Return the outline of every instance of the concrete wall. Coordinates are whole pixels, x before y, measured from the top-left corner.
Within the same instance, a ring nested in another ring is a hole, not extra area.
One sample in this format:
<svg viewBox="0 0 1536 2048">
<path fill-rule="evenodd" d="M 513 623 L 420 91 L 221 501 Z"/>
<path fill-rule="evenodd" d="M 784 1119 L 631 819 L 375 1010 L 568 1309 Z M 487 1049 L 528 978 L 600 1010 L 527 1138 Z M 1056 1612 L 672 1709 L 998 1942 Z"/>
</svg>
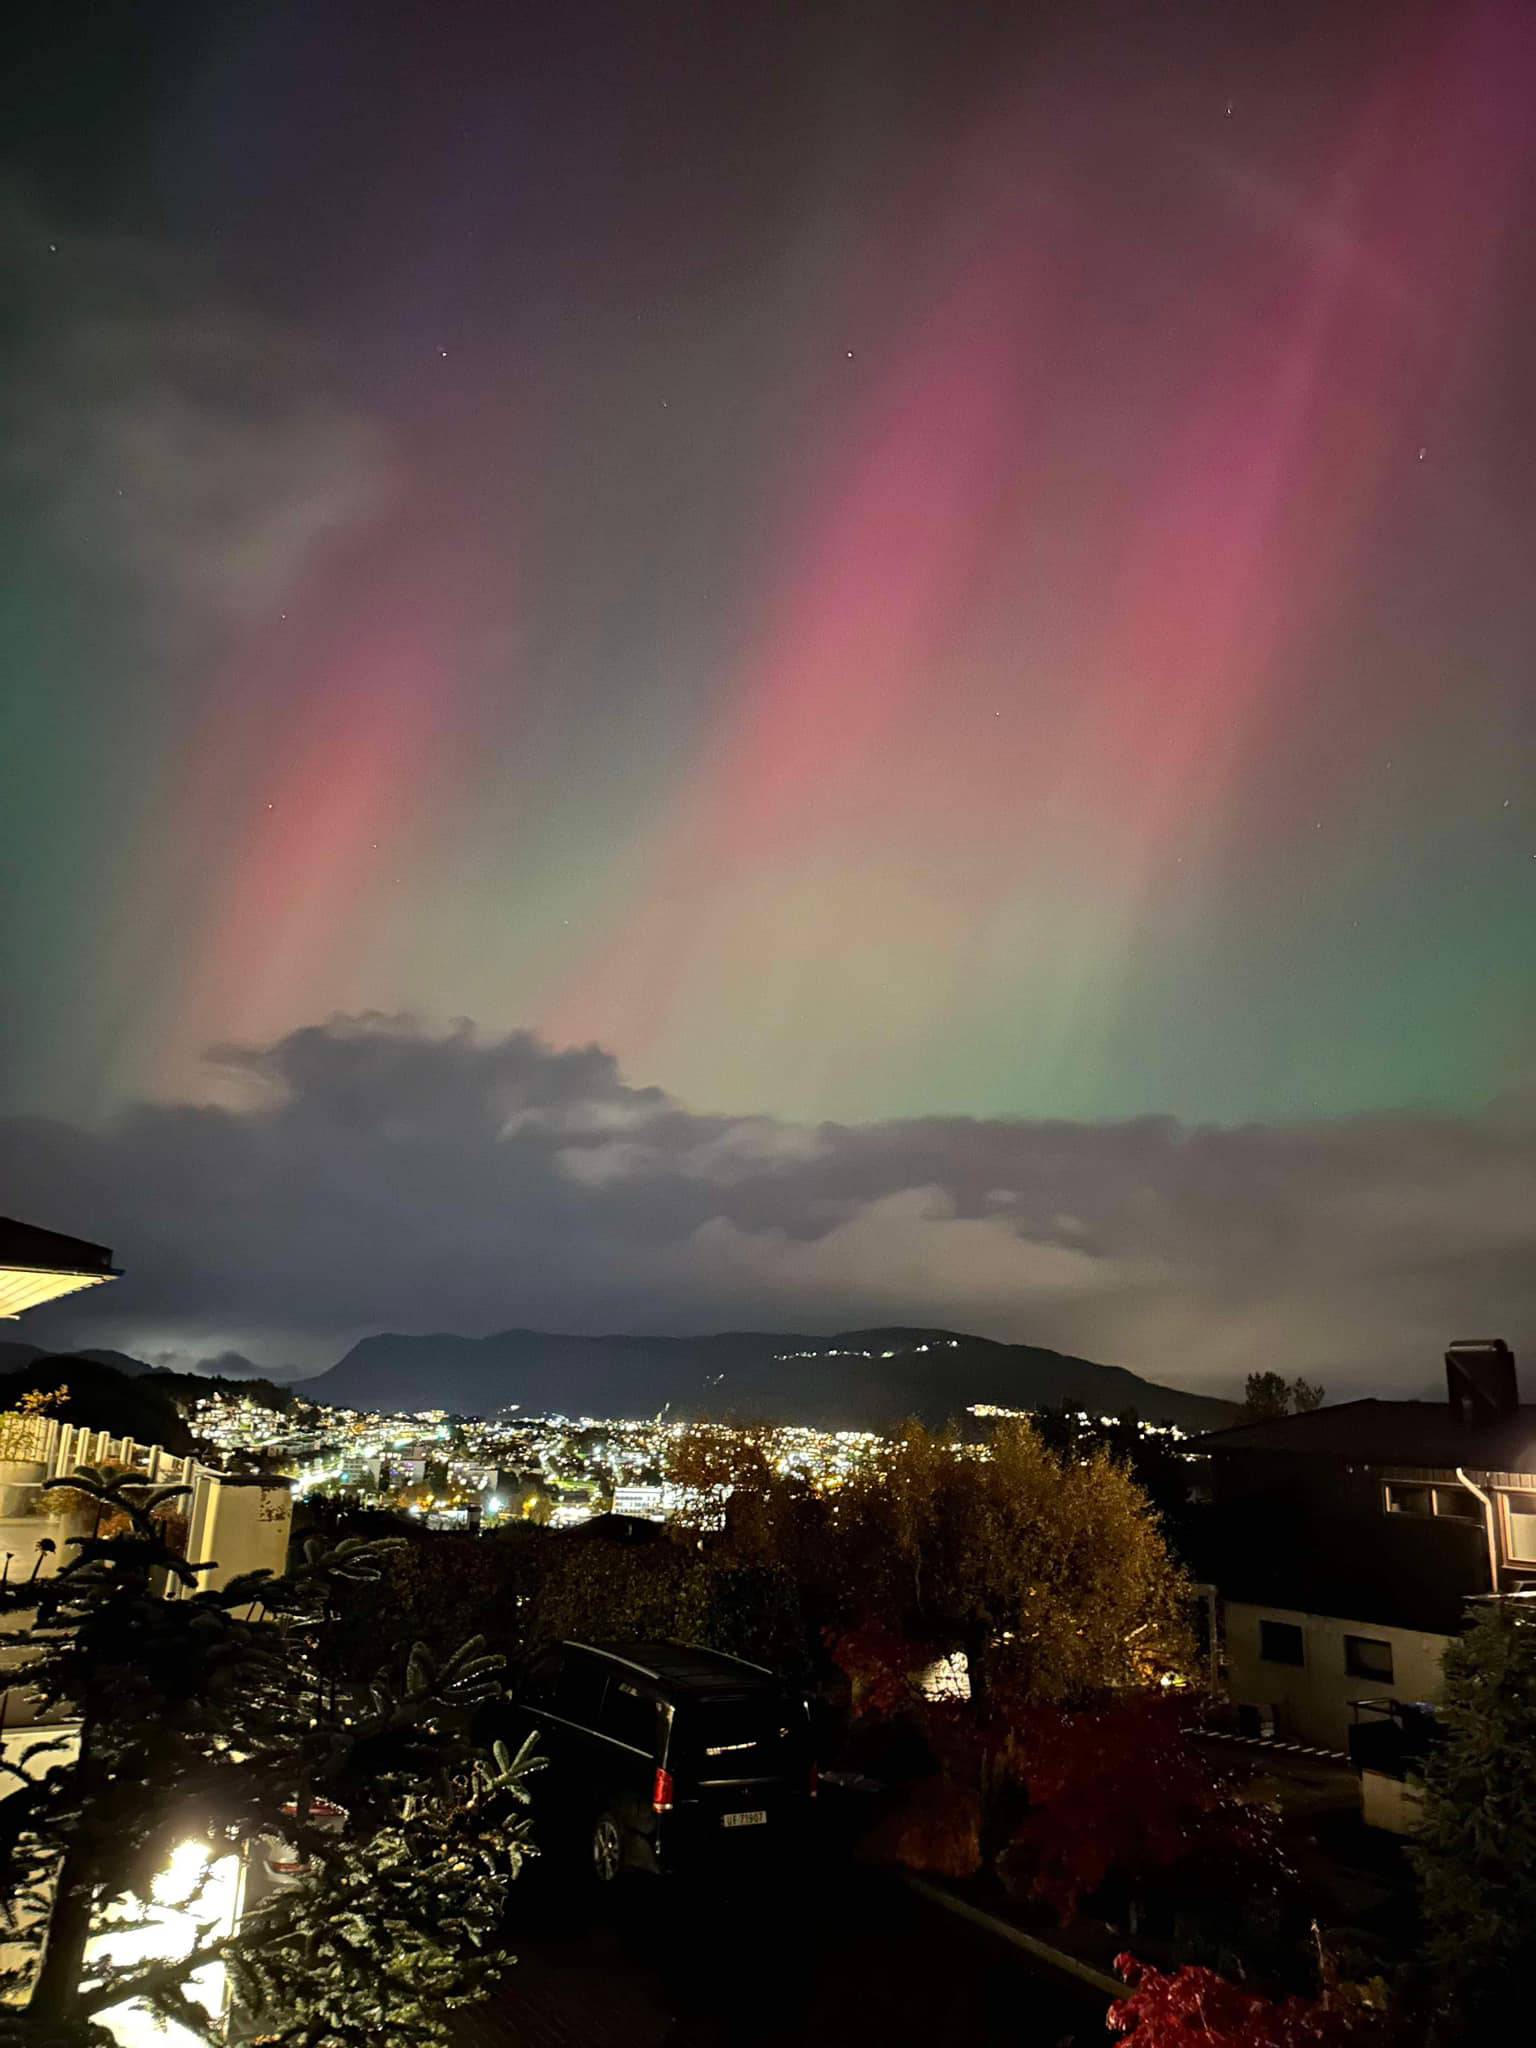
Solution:
<svg viewBox="0 0 1536 2048">
<path fill-rule="evenodd" d="M 199 1575 L 198 1590 L 218 1590 L 240 1574 L 264 1568 L 279 1576 L 285 1568 L 291 1523 L 291 1497 L 288 1481 L 236 1482 L 200 1472 L 191 1507 L 187 1556 L 192 1563 L 212 1562 L 216 1568 Z"/>
<path fill-rule="evenodd" d="M 187 1487 L 189 1496 L 177 1506 L 188 1522 L 187 1558 L 193 1563 L 215 1561 L 216 1569 L 200 1576 L 199 1587 L 218 1589 L 237 1575 L 264 1568 L 280 1575 L 285 1567 L 291 1520 L 291 1497 L 287 1479 L 254 1480 L 226 1475 L 155 1446 L 70 1427 L 53 1418 L 15 1418 L 27 1425 L 27 1442 L 10 1445 L 31 1455 L 0 1457 L 0 1551 L 14 1554 L 9 1573 L 13 1581 L 32 1572 L 40 1537 L 50 1537 L 58 1548 L 42 1560 L 40 1575 L 49 1574 L 69 1559 L 68 1537 L 88 1532 L 95 1518 L 89 1511 L 74 1523 L 60 1520 L 56 1496 L 41 1491 L 44 1480 L 64 1478 L 83 1465 L 132 1467 L 142 1481 Z"/>
<path fill-rule="evenodd" d="M 1347 1750 L 1348 1730 L 1355 1720 L 1349 1703 L 1358 1699 L 1437 1700 L 1440 1696 L 1442 1655 L 1451 1638 L 1390 1627 L 1378 1623 L 1228 1601 L 1225 1605 L 1225 1657 L 1229 1695 L 1235 1703 L 1273 1713 L 1276 1737 L 1340 1751 Z M 1345 1635 L 1357 1635 L 1392 1644 L 1393 1678 L 1389 1684 L 1351 1675 L 1345 1663 Z M 1262 1619 L 1290 1624 L 1302 1630 L 1304 1662 L 1300 1667 L 1269 1662 L 1260 1655 Z"/>
</svg>

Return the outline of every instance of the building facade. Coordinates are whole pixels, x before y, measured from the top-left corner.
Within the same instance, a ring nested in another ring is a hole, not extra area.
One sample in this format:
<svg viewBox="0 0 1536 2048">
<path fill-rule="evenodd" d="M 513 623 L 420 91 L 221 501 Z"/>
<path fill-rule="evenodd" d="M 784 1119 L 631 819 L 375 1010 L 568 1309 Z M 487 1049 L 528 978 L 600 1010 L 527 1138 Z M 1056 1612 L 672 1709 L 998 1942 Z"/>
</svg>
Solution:
<svg viewBox="0 0 1536 2048">
<path fill-rule="evenodd" d="M 1209 1459 L 1209 1504 L 1202 1518 L 1198 1561 L 1221 1593 L 1226 1687 L 1246 1731 L 1345 1753 L 1361 1745 L 1353 1731 L 1437 1702 L 1444 1649 L 1463 1626 L 1468 1600 L 1536 1586 L 1536 1409 L 1519 1405 L 1513 1356 L 1499 1340 L 1453 1345 L 1448 1353 L 1446 1402 L 1357 1401 L 1207 1435 L 1197 1446 Z"/>
</svg>

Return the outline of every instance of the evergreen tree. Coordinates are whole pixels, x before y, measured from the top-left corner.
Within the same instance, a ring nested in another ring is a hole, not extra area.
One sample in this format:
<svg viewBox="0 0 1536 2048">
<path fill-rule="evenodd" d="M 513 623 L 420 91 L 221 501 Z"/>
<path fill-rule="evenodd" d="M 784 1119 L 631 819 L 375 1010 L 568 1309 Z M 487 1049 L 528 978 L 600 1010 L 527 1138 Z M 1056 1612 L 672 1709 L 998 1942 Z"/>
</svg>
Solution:
<svg viewBox="0 0 1536 2048">
<path fill-rule="evenodd" d="M 1536 1622 L 1514 1601 L 1485 1605 L 1472 1627 L 1448 1648 L 1444 1660 L 1444 1743 L 1426 1770 L 1424 1819 L 1413 1857 L 1420 1879 L 1427 1959 L 1437 2013 L 1433 2038 L 1443 2044 L 1503 2039 L 1503 2026 L 1525 2001 L 1536 1964 Z"/>
<path fill-rule="evenodd" d="M 482 1995 L 507 1964 L 498 1939 L 507 1888 L 526 1850 L 526 1757 L 485 1756 L 468 1739 L 472 1709 L 499 1690 L 498 1663 L 474 1640 L 439 1664 L 418 1644 L 401 1669 L 360 1686 L 345 1683 L 330 1645 L 350 1590 L 378 1575 L 383 1545 L 353 1538 L 328 1549 L 315 1540 L 285 1579 L 253 1572 L 217 1591 L 196 1590 L 206 1564 L 189 1564 L 167 1540 L 165 1510 L 182 1489 L 150 1486 L 136 1475 L 86 1469 L 61 1482 L 96 1505 L 96 1530 L 54 1576 L 0 1588 L 10 1642 L 26 1646 L 25 1680 L 44 1716 L 0 1800 L 0 1894 L 8 1903 L 7 1941 L 27 1958 L 0 1977 L 0 1989 L 26 2001 L 0 2017 L 2 2048 L 109 2048 L 102 2013 L 133 2001 L 207 2042 L 222 2036 L 196 1992 L 195 1972 L 222 1964 L 241 2020 L 275 2048 L 414 2048 L 447 2040 L 446 2010 Z M 189 1872 L 185 1952 L 135 1961 L 92 1938 L 140 1920 L 169 1868 Z M 271 1856 L 277 1843 L 290 1875 L 231 1928 L 211 1917 L 212 1873 L 231 1855 Z"/>
</svg>

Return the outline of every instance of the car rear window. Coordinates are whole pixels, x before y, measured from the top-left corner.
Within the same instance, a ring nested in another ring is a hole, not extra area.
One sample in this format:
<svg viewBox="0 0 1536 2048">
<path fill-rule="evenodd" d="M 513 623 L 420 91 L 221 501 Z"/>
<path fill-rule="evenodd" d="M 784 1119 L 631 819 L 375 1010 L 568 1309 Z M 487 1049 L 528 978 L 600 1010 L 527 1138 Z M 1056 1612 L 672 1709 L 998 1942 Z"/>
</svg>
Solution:
<svg viewBox="0 0 1536 2048">
<path fill-rule="evenodd" d="M 788 1700 L 758 1695 L 700 1700 L 679 1711 L 672 1746 L 672 1759 L 704 1779 L 778 1774 L 795 1770 L 803 1758 L 807 1740 L 804 1711 Z"/>
</svg>

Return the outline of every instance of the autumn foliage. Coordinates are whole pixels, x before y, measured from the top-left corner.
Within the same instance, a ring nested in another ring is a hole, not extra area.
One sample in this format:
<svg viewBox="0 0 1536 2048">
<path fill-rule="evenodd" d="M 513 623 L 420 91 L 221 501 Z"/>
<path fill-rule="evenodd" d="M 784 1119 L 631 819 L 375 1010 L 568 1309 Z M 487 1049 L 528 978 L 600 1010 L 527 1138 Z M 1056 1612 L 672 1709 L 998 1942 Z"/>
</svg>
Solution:
<svg viewBox="0 0 1536 2048">
<path fill-rule="evenodd" d="M 1326 1986 L 1322 1998 L 1288 1997 L 1277 2002 L 1235 1984 L 1206 1968 L 1187 1967 L 1164 1973 L 1124 1953 L 1116 1958 L 1116 1968 L 1132 1987 L 1127 1996 L 1109 2007 L 1108 2023 L 1133 2048 L 1364 2048 L 1378 2036 L 1380 2014 L 1372 1998 L 1348 1987 Z"/>
<path fill-rule="evenodd" d="M 1242 1804 L 1231 1781 L 1218 1771 L 1182 1726 L 1188 1708 L 1166 1693 L 1123 1694 L 1089 1711 L 1031 1708 L 1019 1716 L 1010 1748 L 1018 1776 L 1028 1793 L 1028 1808 L 1001 1863 L 1004 1877 L 1067 1919 L 1112 1876 L 1136 1882 L 1182 1867 L 1203 1888 L 1275 1893 L 1286 1877 L 1266 1808 Z"/>
<path fill-rule="evenodd" d="M 1037 1891 L 1067 1910 L 1131 1849 L 1155 1862 L 1169 1860 L 1178 1828 L 1219 1797 L 1194 1759 L 1180 1757 L 1182 1773 L 1160 1772 L 1167 1797 L 1132 1783 L 1137 1746 L 1154 1734 L 1170 1757 L 1177 1738 L 1158 1678 L 1179 1673 L 1189 1653 L 1182 1614 L 1185 1589 L 1145 1497 L 1127 1473 L 1108 1459 L 1053 1451 L 1027 1422 L 1016 1419 L 994 1432 L 985 1456 L 957 1437 L 908 1426 L 879 1467 L 858 1475 L 836 1496 L 834 1516 L 820 1546 L 822 1569 L 839 1557 L 841 1570 L 828 1578 L 823 1641 L 849 1683 L 856 1726 L 901 1756 L 908 1789 L 910 1827 L 891 1817 L 875 1838 L 899 1861 L 936 1871 L 974 1869 L 1009 1841 L 1024 1804 L 1049 1797 L 1057 1808 L 1021 1854 L 1044 1873 Z M 925 1700 L 916 1676 L 936 1659 L 962 1650 L 972 1689 L 970 1699 Z M 1094 1788 L 1112 1753 L 1115 1783 Z"/>
<path fill-rule="evenodd" d="M 981 1802 L 978 1790 L 945 1772 L 913 1782 L 898 1807 L 876 1823 L 859 1847 L 865 1861 L 898 1864 L 913 1871 L 957 1879 L 973 1876 L 981 1866 Z"/>
<path fill-rule="evenodd" d="M 827 1633 L 827 1648 L 833 1660 L 849 1681 L 852 1711 L 856 1719 L 866 1716 L 889 1716 L 917 1706 L 920 1698 L 913 1674 L 927 1659 L 914 1643 L 878 1619 L 869 1618 L 850 1628 Z"/>
</svg>

